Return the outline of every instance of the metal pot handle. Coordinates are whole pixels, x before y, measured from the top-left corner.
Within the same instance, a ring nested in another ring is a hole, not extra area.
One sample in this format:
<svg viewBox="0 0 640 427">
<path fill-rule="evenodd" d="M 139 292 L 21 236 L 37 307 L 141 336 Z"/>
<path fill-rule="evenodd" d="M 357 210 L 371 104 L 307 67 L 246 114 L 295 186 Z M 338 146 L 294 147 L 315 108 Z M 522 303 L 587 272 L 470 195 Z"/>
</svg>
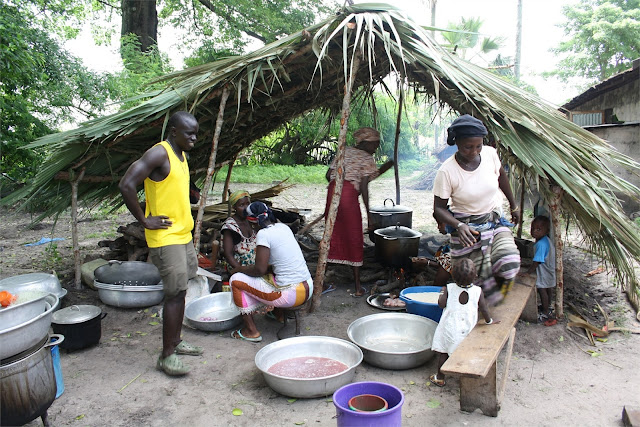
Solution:
<svg viewBox="0 0 640 427">
<path fill-rule="evenodd" d="M 389 198 L 386 198 L 383 203 L 383 204 L 386 208 L 386 201 L 388 200 L 392 202 L 392 206 L 395 207 L 395 201 L 394 203 L 393 199 Z"/>
<path fill-rule="evenodd" d="M 385 235 L 381 235 L 382 238 L 386 240 L 397 240 L 397 238 L 395 237 L 390 237 Z"/>
<path fill-rule="evenodd" d="M 106 312 L 102 313 L 101 314 L 100 320 L 101 318 L 101 320 L 105 318 L 106 317 L 108 313 Z"/>
<path fill-rule="evenodd" d="M 56 341 L 51 341 L 45 344 L 44 347 L 49 347 L 61 344 L 64 340 L 65 339 L 64 335 L 58 334 L 50 334 L 50 338 L 54 338 L 55 340 Z"/>
<path fill-rule="evenodd" d="M 118 265 L 122 265 L 123 261 L 117 260 L 109 260 L 109 265 L 117 264 Z"/>
</svg>

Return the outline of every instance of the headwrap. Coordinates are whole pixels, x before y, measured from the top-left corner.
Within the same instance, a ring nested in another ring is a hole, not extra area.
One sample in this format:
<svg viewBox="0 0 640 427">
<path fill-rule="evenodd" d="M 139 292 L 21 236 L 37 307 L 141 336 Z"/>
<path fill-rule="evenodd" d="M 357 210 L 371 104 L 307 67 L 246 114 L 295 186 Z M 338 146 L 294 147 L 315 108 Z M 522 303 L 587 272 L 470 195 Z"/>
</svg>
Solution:
<svg viewBox="0 0 640 427">
<path fill-rule="evenodd" d="M 376 129 L 369 127 L 363 127 L 353 132 L 353 136 L 357 143 L 368 141 L 380 141 L 380 133 Z"/>
<path fill-rule="evenodd" d="M 447 130 L 448 135 L 447 138 L 447 144 L 452 146 L 455 145 L 457 139 L 461 139 L 469 137 L 485 137 L 488 133 L 487 129 L 481 121 L 469 115 L 462 115 L 453 121 L 452 125 Z"/>
<path fill-rule="evenodd" d="M 228 201 L 229 201 L 229 205 L 233 207 L 239 200 L 245 197 L 250 197 L 250 195 L 248 191 L 244 190 L 238 190 L 230 194 Z"/>
<path fill-rule="evenodd" d="M 275 223 L 277 221 L 273 212 L 266 204 L 262 202 L 257 201 L 252 203 L 246 208 L 245 213 L 248 221 L 254 223 L 258 223 L 262 229 L 265 225 L 265 223 L 268 219 L 271 223 Z"/>
</svg>

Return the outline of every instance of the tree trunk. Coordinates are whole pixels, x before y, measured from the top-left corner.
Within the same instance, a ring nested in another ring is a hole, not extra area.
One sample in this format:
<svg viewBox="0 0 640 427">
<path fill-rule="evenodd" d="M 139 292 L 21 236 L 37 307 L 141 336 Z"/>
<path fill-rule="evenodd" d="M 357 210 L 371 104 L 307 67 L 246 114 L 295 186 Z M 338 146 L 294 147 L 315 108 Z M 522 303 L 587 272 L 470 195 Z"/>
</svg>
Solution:
<svg viewBox="0 0 640 427">
<path fill-rule="evenodd" d="M 140 43 L 140 48 L 142 52 L 148 52 L 153 46 L 157 45 L 157 34 L 158 20 L 156 8 L 156 0 L 121 0 L 122 19 L 121 36 L 129 34 L 136 34 Z"/>
<path fill-rule="evenodd" d="M 521 51 L 522 41 L 522 12 L 523 0 L 518 0 L 517 5 L 517 20 L 516 41 L 515 64 L 514 71 L 516 80 L 520 80 Z"/>
</svg>

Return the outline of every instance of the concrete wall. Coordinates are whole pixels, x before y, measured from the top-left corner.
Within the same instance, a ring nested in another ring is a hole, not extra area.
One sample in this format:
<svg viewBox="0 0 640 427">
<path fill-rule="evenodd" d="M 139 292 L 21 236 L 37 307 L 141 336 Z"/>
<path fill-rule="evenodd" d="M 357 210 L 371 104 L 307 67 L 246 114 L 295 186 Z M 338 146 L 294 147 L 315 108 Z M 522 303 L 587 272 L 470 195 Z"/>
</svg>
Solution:
<svg viewBox="0 0 640 427">
<path fill-rule="evenodd" d="M 590 127 L 585 128 L 597 136 L 607 141 L 618 151 L 634 159 L 635 161 L 640 162 L 640 122 L 636 121 L 636 124 L 624 125 L 615 125 Z M 640 177 L 639 177 L 620 167 L 616 167 L 610 166 L 616 175 L 630 182 L 640 188 Z M 640 211 L 640 207 L 638 203 L 630 200 L 627 198 L 623 198 L 623 206 L 626 213 L 629 214 Z"/>
<path fill-rule="evenodd" d="M 604 110 L 609 108 L 613 108 L 613 113 L 617 116 L 618 120 L 625 122 L 640 121 L 640 79 L 636 79 L 632 82 L 622 87 L 607 92 L 573 109 L 573 111 L 581 111 Z"/>
</svg>

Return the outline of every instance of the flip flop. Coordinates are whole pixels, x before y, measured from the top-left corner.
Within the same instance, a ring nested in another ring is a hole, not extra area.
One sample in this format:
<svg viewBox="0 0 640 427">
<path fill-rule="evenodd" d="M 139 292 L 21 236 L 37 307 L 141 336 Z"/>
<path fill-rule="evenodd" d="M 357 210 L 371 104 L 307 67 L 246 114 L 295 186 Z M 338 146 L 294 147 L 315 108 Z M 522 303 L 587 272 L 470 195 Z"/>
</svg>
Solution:
<svg viewBox="0 0 640 427">
<path fill-rule="evenodd" d="M 242 329 L 237 329 L 239 330 L 232 331 L 231 336 L 232 338 L 256 343 L 262 341 L 262 336 L 254 337 L 246 337 L 242 335 L 241 330 Z"/>
<path fill-rule="evenodd" d="M 337 289 L 334 285 L 330 285 L 320 293 L 323 295 L 334 291 Z"/>
<path fill-rule="evenodd" d="M 558 319 L 553 318 L 549 319 L 544 322 L 544 326 L 552 326 L 557 324 L 557 320 Z"/>
<path fill-rule="evenodd" d="M 446 384 L 445 380 L 443 378 L 442 380 L 437 378 L 437 374 L 432 374 L 429 378 L 430 382 L 439 387 L 444 387 Z"/>
<path fill-rule="evenodd" d="M 265 316 L 268 318 L 276 321 L 279 323 L 284 323 L 284 320 L 278 319 L 273 312 L 274 311 L 270 311 L 265 314 Z"/>
<path fill-rule="evenodd" d="M 198 346 L 192 345 L 184 341 L 181 341 L 175 349 L 175 353 L 185 355 L 192 355 L 196 356 L 204 354 L 203 353 L 203 348 Z"/>
<path fill-rule="evenodd" d="M 366 287 L 362 286 L 361 287 L 363 293 L 359 295 L 358 296 L 355 292 L 350 295 L 354 298 L 361 298 L 367 295 L 369 291 Z"/>
<path fill-rule="evenodd" d="M 182 361 L 176 354 L 173 354 L 163 359 L 161 354 L 159 357 L 156 366 L 157 369 L 162 371 L 168 375 L 173 376 L 180 376 L 189 373 L 190 369 L 188 366 L 184 365 Z"/>
</svg>

